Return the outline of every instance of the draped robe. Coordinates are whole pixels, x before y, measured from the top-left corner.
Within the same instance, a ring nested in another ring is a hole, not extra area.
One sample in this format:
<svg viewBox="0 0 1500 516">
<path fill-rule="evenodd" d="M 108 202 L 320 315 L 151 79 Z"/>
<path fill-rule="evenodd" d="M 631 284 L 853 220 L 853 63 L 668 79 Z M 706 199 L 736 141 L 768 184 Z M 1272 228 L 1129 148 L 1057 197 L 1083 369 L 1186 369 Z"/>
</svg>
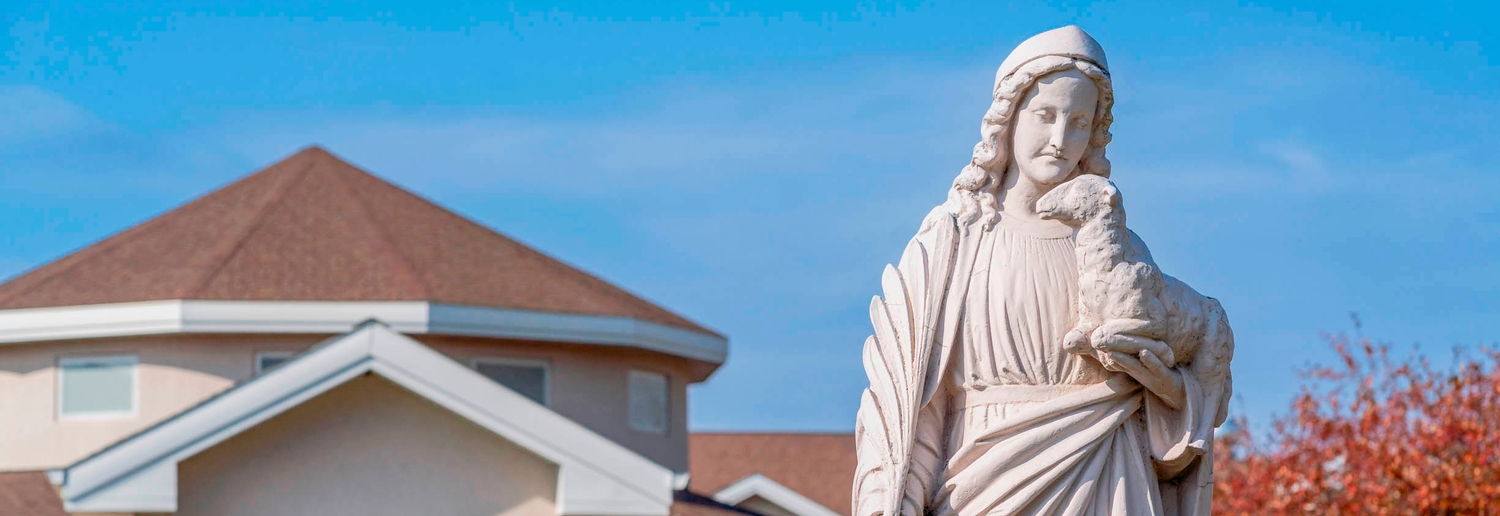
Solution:
<svg viewBox="0 0 1500 516">
<path fill-rule="evenodd" d="M 949 315 L 928 368 L 935 381 L 929 381 L 915 425 L 907 478 L 893 481 L 899 493 L 881 493 L 866 478 L 875 475 L 862 447 L 855 489 L 855 516 L 877 516 L 882 496 L 900 496 L 901 516 L 1061 515 L 1208 515 L 1211 488 L 1211 443 L 1219 392 L 1205 393 L 1192 372 L 1180 366 L 1188 402 L 1180 410 L 1170 408 L 1128 375 L 1107 371 L 1095 360 L 1063 351 L 1063 336 L 1076 319 L 1077 273 L 1071 236 L 1040 235 L 1002 220 L 989 230 L 974 226 L 958 233 L 953 270 L 946 290 L 926 294 L 945 296 L 943 312 Z M 952 216 L 935 209 L 915 242 L 934 249 L 936 230 L 956 223 Z M 1132 233 L 1136 254 L 1149 260 L 1149 253 Z M 865 440 L 863 427 L 856 434 Z"/>
</svg>

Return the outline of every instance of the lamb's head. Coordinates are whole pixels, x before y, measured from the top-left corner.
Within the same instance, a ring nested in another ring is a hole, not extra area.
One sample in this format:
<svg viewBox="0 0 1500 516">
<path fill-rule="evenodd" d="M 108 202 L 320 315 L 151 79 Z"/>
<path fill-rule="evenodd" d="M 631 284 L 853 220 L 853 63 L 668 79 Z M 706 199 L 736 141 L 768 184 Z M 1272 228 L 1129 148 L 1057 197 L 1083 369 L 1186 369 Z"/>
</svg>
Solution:
<svg viewBox="0 0 1500 516">
<path fill-rule="evenodd" d="M 1070 226 L 1078 227 L 1087 222 L 1107 215 L 1114 207 L 1119 205 L 1121 199 L 1117 189 L 1111 182 L 1100 176 L 1089 174 L 1083 174 L 1056 187 L 1036 201 L 1036 211 L 1043 219 L 1058 220 Z"/>
</svg>

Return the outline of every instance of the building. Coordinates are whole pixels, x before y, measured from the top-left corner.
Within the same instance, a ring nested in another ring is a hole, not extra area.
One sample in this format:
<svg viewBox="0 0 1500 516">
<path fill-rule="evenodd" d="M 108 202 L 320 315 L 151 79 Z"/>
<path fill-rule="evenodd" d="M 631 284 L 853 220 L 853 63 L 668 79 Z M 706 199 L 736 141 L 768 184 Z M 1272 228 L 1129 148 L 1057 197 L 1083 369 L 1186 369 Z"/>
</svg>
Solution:
<svg viewBox="0 0 1500 516">
<path fill-rule="evenodd" d="M 777 433 L 733 433 L 694 433 L 689 437 L 691 488 L 722 503 L 768 516 L 850 516 L 853 482 L 856 463 L 855 441 L 853 434 Z"/>
<path fill-rule="evenodd" d="M 314 147 L 174 210 L 0 284 L 0 467 L 0 509 L 23 514 L 430 514 L 655 516 L 721 513 L 827 516 L 759 484 L 707 497 L 693 485 L 686 403 L 687 386 L 707 379 L 727 358 L 726 337 L 409 193 Z"/>
</svg>

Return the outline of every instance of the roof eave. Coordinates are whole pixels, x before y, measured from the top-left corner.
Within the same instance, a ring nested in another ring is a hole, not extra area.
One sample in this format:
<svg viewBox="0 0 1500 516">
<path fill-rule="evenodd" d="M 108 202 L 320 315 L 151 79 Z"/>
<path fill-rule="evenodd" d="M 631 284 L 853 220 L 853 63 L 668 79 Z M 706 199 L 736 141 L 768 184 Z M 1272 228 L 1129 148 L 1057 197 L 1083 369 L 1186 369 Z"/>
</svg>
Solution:
<svg viewBox="0 0 1500 516">
<path fill-rule="evenodd" d="M 694 331 L 628 317 L 543 312 L 418 301 L 236 301 L 172 299 L 167 300 L 76 306 L 0 310 L 0 344 L 186 333 L 235 334 L 338 334 L 348 332 L 364 321 L 375 319 L 402 333 L 447 335 L 558 342 L 635 348 L 689 359 L 715 369 L 728 358 L 728 340 L 717 334 Z"/>
</svg>

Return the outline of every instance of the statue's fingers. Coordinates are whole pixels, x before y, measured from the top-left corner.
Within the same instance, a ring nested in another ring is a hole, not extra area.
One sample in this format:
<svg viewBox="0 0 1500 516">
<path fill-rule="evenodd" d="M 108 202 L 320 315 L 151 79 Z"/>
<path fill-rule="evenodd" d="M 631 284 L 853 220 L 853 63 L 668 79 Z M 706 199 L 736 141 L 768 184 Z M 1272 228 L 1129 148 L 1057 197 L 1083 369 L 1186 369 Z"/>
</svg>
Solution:
<svg viewBox="0 0 1500 516">
<path fill-rule="evenodd" d="M 1148 390 L 1158 394 L 1170 392 L 1170 388 L 1164 381 L 1164 377 L 1156 374 L 1143 365 L 1141 360 L 1133 356 L 1111 351 L 1110 355 L 1114 361 L 1118 363 L 1121 370 L 1134 378 Z"/>
<path fill-rule="evenodd" d="M 1154 378 L 1159 379 L 1156 383 L 1160 385 L 1160 390 L 1153 389 L 1161 400 L 1170 407 L 1174 409 L 1181 409 L 1182 402 L 1179 398 L 1181 386 L 1173 380 L 1175 373 L 1165 364 L 1154 355 L 1147 351 L 1142 351 L 1139 356 L 1142 365 L 1154 373 Z"/>
<path fill-rule="evenodd" d="M 1115 334 L 1108 336 L 1097 343 L 1098 348 L 1105 351 L 1125 353 L 1133 356 L 1139 354 L 1143 350 L 1147 350 L 1160 357 L 1164 357 L 1173 355 L 1171 348 L 1161 341 L 1127 334 Z"/>
<path fill-rule="evenodd" d="M 1110 351 L 1108 354 L 1115 367 L 1114 371 L 1124 372 L 1144 382 L 1143 378 L 1149 378 L 1150 374 L 1135 356 L 1119 352 Z"/>
<path fill-rule="evenodd" d="M 1172 374 L 1168 367 L 1154 354 L 1146 350 L 1142 350 L 1138 355 L 1139 361 L 1145 368 L 1150 370 L 1155 375 L 1161 377 L 1167 377 Z"/>
<path fill-rule="evenodd" d="M 1116 363 L 1116 362 L 1108 353 L 1096 355 L 1096 357 L 1102 364 L 1105 370 L 1112 372 L 1125 372 Z"/>
</svg>

